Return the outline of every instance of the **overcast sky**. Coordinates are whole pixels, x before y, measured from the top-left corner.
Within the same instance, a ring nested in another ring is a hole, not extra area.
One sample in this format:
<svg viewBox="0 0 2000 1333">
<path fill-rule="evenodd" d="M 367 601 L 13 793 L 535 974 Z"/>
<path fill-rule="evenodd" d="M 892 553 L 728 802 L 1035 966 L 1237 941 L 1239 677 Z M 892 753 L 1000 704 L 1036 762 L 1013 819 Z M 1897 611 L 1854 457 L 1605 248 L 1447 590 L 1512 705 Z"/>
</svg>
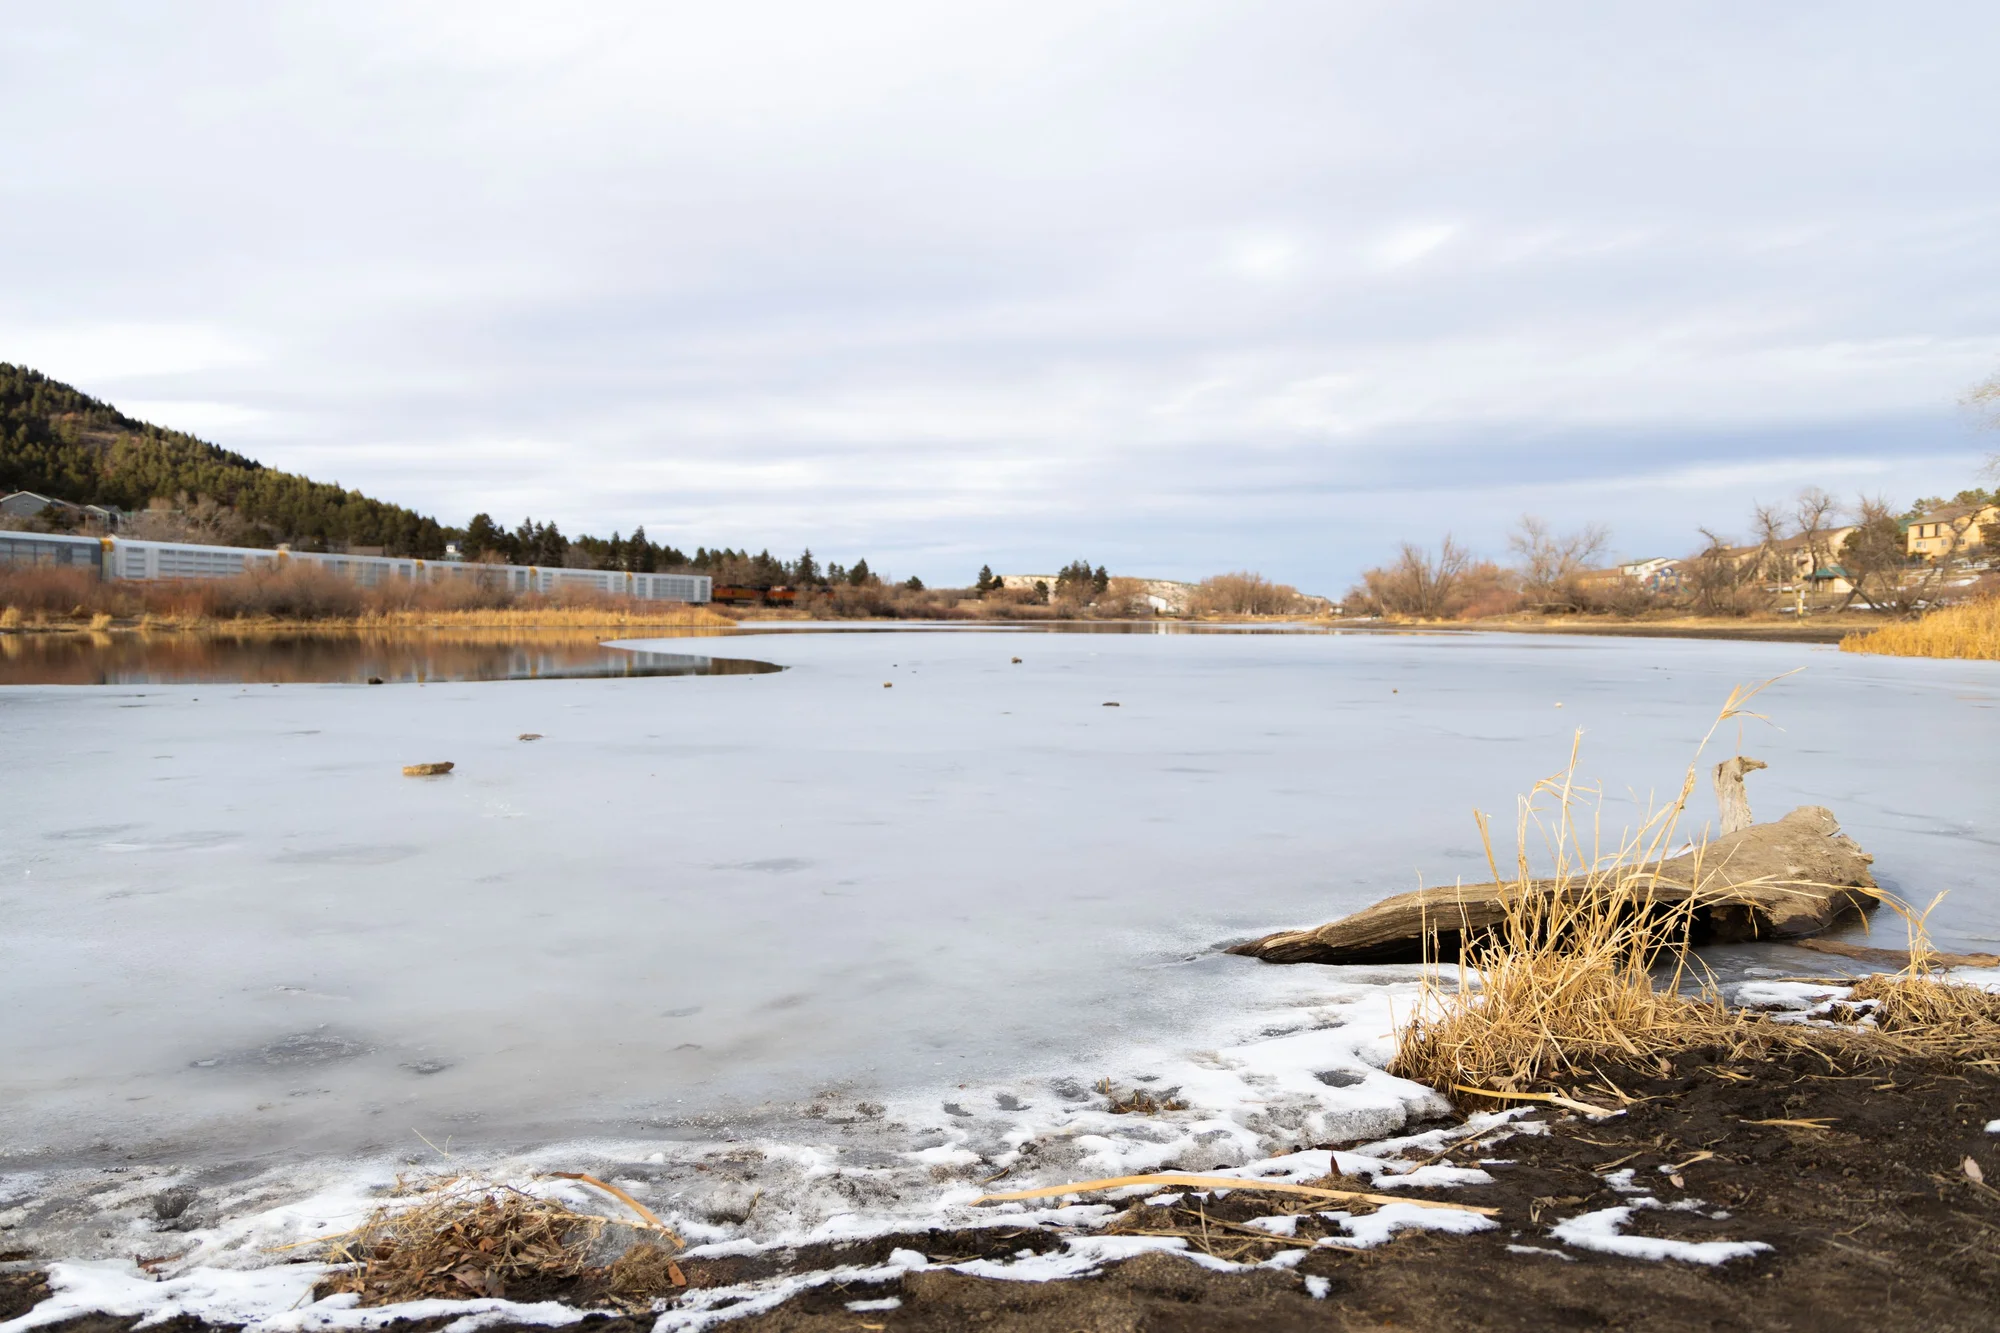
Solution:
<svg viewBox="0 0 2000 1333">
<path fill-rule="evenodd" d="M 0 359 L 26 363 L 147 419 L 461 523 L 477 510 L 602 533 L 643 523 L 657 539 L 869 559 L 938 584 L 1089 558 L 1121 572 L 1186 578 L 1242 566 L 1330 594 L 1401 539 L 1456 534 L 1493 555 L 1519 513 L 1609 524 L 1619 554 L 1682 552 L 1700 522 L 1744 533 L 1748 507 L 1812 484 L 1907 499 L 1966 486 L 2000 437 L 1980 433 L 1956 400 L 2000 363 L 2000 4 L 1672 4 L 1176 3 L 860 3 L 93 4 L 0 2 Z"/>
</svg>

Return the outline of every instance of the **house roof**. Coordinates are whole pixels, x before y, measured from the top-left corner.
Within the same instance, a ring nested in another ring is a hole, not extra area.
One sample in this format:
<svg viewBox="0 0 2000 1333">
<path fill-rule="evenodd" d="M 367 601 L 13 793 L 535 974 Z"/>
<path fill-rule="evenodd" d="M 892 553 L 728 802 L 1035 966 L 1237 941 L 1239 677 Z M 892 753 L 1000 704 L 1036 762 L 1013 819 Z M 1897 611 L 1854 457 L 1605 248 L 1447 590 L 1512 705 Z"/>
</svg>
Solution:
<svg viewBox="0 0 2000 1333">
<path fill-rule="evenodd" d="M 1955 522 L 1963 518 L 1974 518 L 1997 507 L 1993 502 L 1981 503 L 1955 503 L 1920 513 L 1908 521 L 1912 523 L 1936 523 Z"/>
</svg>

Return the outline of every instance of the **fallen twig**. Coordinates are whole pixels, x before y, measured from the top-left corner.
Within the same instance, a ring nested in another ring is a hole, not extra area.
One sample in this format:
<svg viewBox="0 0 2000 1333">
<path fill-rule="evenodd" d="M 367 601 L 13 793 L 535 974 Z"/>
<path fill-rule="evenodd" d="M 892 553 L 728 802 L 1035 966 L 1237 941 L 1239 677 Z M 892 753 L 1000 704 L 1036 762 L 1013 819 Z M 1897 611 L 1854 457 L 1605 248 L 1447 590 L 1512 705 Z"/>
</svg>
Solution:
<svg viewBox="0 0 2000 1333">
<path fill-rule="evenodd" d="M 1589 1104 L 1559 1094 L 1497 1091 L 1469 1085 L 1452 1084 L 1453 1090 L 1504 1100 L 1524 1100 L 1544 1102 L 1562 1106 L 1598 1118 L 1616 1115 L 1618 1111 Z"/>
<path fill-rule="evenodd" d="M 1825 1131 L 1835 1122 L 1833 1117 L 1819 1117 L 1821 1118 L 1799 1119 L 1773 1118 L 1767 1119 L 1743 1119 L 1742 1123 L 1754 1125 L 1796 1128 Z"/>
<path fill-rule="evenodd" d="M 1364 1201 L 1380 1205 L 1406 1203 L 1422 1207 L 1464 1211 L 1490 1216 L 1499 1213 L 1499 1209 L 1401 1196 L 1393 1196 L 1279 1182 L 1210 1175 L 1174 1173 L 1153 1173 L 1094 1180 L 983 1196 L 973 1201 L 974 1205 L 1045 1198 L 1135 1186 L 1179 1185 L 1208 1190 L 1235 1190 L 1291 1193 L 1329 1199 Z"/>
</svg>

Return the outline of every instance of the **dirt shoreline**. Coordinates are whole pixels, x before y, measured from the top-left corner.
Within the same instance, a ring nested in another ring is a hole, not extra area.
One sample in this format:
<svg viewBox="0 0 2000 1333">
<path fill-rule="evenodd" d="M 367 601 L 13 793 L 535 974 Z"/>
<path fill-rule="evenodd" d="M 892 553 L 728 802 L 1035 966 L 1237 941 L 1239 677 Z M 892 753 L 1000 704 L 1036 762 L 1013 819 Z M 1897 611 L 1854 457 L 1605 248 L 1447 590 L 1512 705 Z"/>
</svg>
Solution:
<svg viewBox="0 0 2000 1333">
<path fill-rule="evenodd" d="M 2000 1113 L 2000 1073 L 1882 1057 L 1861 1050 L 1778 1050 L 1763 1059 L 1690 1052 L 1663 1069 L 1607 1068 L 1599 1085 L 1577 1087 L 1577 1096 L 1612 1103 L 1614 1086 L 1635 1102 L 1608 1120 L 1537 1113 L 1549 1132 L 1458 1144 L 1438 1160 L 1486 1168 L 1493 1182 L 1408 1194 L 1499 1209 L 1496 1229 L 1463 1236 L 1407 1231 L 1375 1249 L 1310 1248 L 1294 1269 L 1217 1272 L 1171 1254 L 1147 1253 L 1088 1276 L 1053 1282 L 1008 1281 L 933 1268 L 866 1285 L 821 1285 L 771 1311 L 723 1324 L 742 1333 L 965 1330 L 1290 1330 L 1627 1328 L 1631 1329 L 1990 1330 L 2000 1300 L 2000 1194 L 1965 1171 L 1967 1158 L 2000 1181 L 2000 1137 L 1984 1130 Z M 880 1264 L 897 1248 L 917 1250 L 938 1264 L 1056 1249 L 1065 1234 L 1052 1228 L 1002 1228 L 914 1233 L 738 1258 L 684 1260 L 687 1282 L 698 1289 L 848 1265 Z M 1551 1237 L 1556 1222 L 1634 1203 L 1633 1185 L 1664 1205 L 1633 1212 L 1624 1233 L 1686 1241 L 1760 1241 L 1771 1249 L 1714 1266 L 1600 1254 Z M 1188 1202 L 1180 1214 L 1134 1204 L 1109 1230 L 1141 1232 L 1202 1222 L 1216 1248 L 1253 1263 L 1298 1247 L 1229 1228 L 1288 1210 L 1273 1195 L 1244 1192 Z M 0 1321 L 25 1313 L 44 1292 L 34 1271 L 0 1276 Z M 606 1314 L 574 1326 L 595 1333 L 649 1333 L 655 1316 Z M 48 1326 L 66 1333 L 128 1333 L 136 1319 L 91 1315 Z M 1298 1222 L 1299 1238 L 1343 1234 L 1308 1210 Z M 406 1333 L 435 1333 L 449 1318 L 395 1323 Z M 187 1333 L 218 1327 L 180 1318 L 155 1327 Z M 857 1313 L 849 1301 L 899 1302 Z M 528 1333 L 527 1325 L 486 1325 L 491 1330 Z"/>
</svg>

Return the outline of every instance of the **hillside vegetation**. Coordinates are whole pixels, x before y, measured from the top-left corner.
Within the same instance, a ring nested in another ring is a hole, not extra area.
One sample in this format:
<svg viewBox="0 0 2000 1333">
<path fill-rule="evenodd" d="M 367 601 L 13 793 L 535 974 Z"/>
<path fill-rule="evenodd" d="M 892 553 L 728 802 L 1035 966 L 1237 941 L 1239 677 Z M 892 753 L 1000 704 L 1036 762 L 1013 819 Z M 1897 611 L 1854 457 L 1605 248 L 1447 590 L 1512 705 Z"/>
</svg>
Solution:
<svg viewBox="0 0 2000 1333">
<path fill-rule="evenodd" d="M 216 535 L 234 545 L 265 545 L 285 541 L 305 546 L 346 545 L 381 546 L 390 553 L 433 558 L 442 555 L 446 531 L 436 520 L 342 487 L 274 469 L 186 434 L 133 420 L 113 407 L 25 367 L 0 362 L 0 494 L 23 489 L 66 500 L 142 511 L 155 498 L 200 497 L 233 511 L 235 531 Z"/>
</svg>

